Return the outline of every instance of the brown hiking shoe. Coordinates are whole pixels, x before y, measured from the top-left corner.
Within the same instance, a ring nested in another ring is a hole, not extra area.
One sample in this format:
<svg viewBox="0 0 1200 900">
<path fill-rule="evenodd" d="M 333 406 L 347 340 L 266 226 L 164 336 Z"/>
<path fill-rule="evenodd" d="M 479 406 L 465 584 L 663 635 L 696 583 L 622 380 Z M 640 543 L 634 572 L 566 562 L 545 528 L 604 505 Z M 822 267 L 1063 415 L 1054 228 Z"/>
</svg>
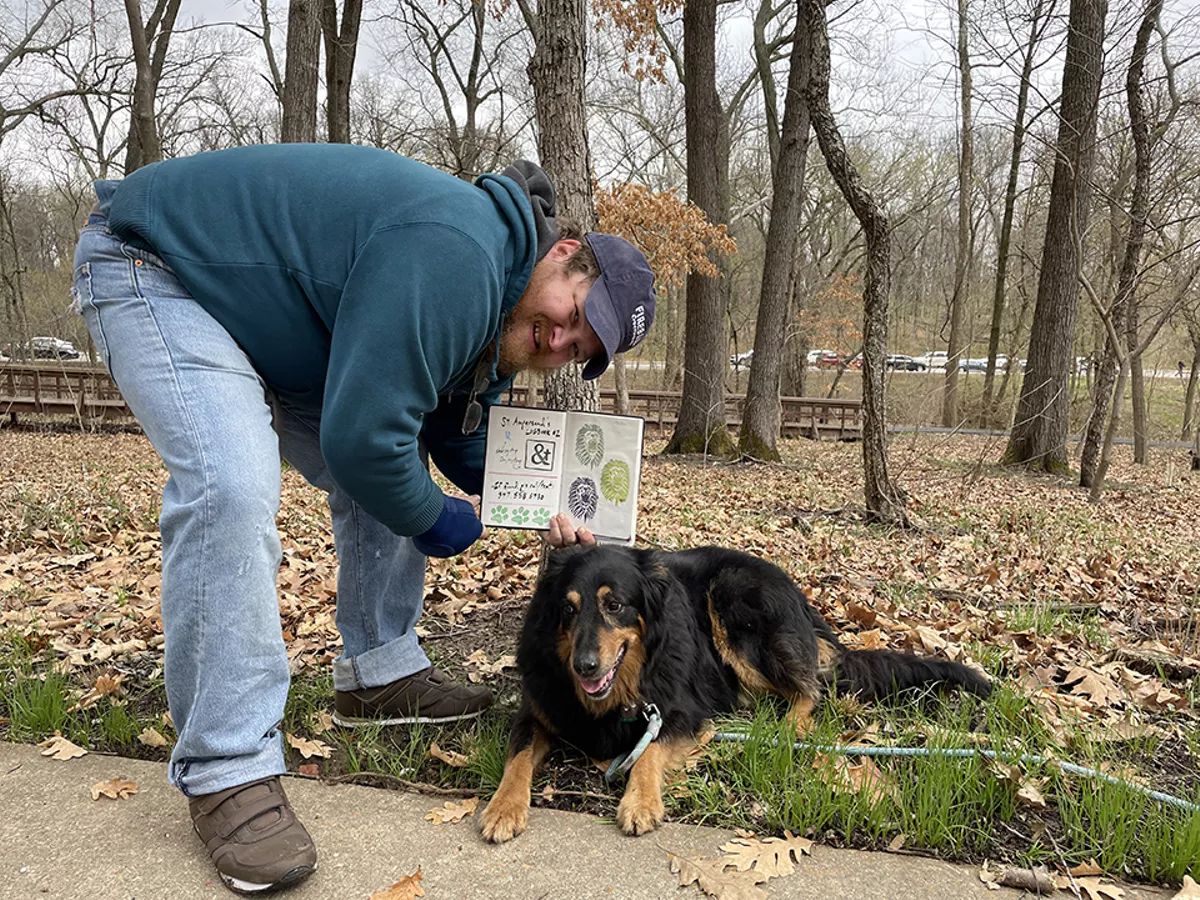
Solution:
<svg viewBox="0 0 1200 900">
<path fill-rule="evenodd" d="M 316 870 L 316 849 L 304 826 L 297 819 L 284 793 L 279 776 L 272 776 L 211 794 L 190 798 L 189 807 L 195 830 L 204 843 L 225 884 L 234 891 L 248 894 L 269 892 L 297 884 Z"/>
<path fill-rule="evenodd" d="M 339 725 L 349 727 L 366 724 L 381 725 L 446 722 L 472 718 L 479 715 L 493 703 L 493 696 L 488 688 L 457 684 L 437 668 L 431 667 L 383 686 L 347 692 L 335 691 L 335 711 L 332 718 Z"/>
</svg>

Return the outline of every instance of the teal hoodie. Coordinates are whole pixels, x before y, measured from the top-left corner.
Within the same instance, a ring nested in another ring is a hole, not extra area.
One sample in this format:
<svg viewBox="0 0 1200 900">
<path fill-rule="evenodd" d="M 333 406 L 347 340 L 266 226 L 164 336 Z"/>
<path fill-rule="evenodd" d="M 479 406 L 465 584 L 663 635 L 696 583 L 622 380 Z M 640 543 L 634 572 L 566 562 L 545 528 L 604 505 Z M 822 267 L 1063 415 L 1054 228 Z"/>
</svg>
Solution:
<svg viewBox="0 0 1200 900">
<path fill-rule="evenodd" d="M 332 478 L 366 511 L 399 535 L 418 535 L 435 524 L 444 499 L 420 459 L 419 440 L 449 479 L 471 494 L 481 491 L 486 411 L 512 381 L 497 374 L 499 332 L 528 283 L 537 256 L 538 232 L 529 194 L 511 177 L 484 175 L 474 185 L 394 153 L 356 145 L 254 145 L 146 165 L 120 182 L 96 182 L 107 226 L 122 238 L 161 257 L 197 301 L 235 337 L 267 384 L 286 404 L 321 411 L 321 447 Z M 461 429 L 475 368 L 489 350 L 484 425 L 468 436 Z"/>
</svg>

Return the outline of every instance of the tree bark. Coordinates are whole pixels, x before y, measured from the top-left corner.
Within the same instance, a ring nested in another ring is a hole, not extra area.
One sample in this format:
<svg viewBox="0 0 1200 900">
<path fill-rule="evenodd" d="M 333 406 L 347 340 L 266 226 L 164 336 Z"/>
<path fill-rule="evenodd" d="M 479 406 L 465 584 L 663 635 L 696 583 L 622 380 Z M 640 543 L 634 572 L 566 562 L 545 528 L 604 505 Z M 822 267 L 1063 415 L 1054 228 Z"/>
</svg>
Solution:
<svg viewBox="0 0 1200 900">
<path fill-rule="evenodd" d="M 596 220 L 593 201 L 587 124 L 584 100 L 586 55 L 586 12 L 583 0 L 542 0 L 539 5 L 534 29 L 535 50 L 526 69 L 533 92 L 538 126 L 538 147 L 540 161 L 555 187 L 557 211 L 577 220 L 585 232 L 595 229 Z M 567 366 L 544 375 L 545 400 L 547 408 L 596 411 L 600 409 L 598 381 L 583 382 L 579 367 Z"/>
<path fill-rule="evenodd" d="M 954 427 L 959 424 L 958 395 L 959 362 L 963 354 L 965 310 L 969 293 L 969 279 L 971 267 L 971 200 L 973 152 L 972 127 L 972 81 L 967 39 L 967 0 L 958 0 L 957 46 L 960 77 L 961 136 L 958 172 L 958 236 L 954 288 L 951 303 L 951 317 L 943 400 L 942 427 Z"/>
<path fill-rule="evenodd" d="M 1196 418 L 1196 407 L 1197 385 L 1200 380 L 1200 326 L 1196 326 L 1189 322 L 1188 329 L 1193 345 L 1193 355 L 1185 395 L 1184 416 L 1181 431 L 1181 440 L 1187 441 L 1191 434 L 1191 430 Z"/>
<path fill-rule="evenodd" d="M 124 0 L 130 30 L 135 66 L 135 80 L 124 170 L 126 175 L 147 164 L 160 161 L 163 157 L 155 110 L 157 90 L 175 21 L 180 7 L 180 0 L 158 0 L 149 20 L 143 23 L 139 0 Z"/>
<path fill-rule="evenodd" d="M 1126 323 L 1127 346 L 1130 352 L 1129 371 L 1133 433 L 1133 459 L 1135 463 L 1144 464 L 1148 463 L 1147 416 L 1147 404 L 1144 371 L 1141 354 L 1138 350 L 1139 342 L 1139 325 L 1140 319 L 1136 286 L 1130 293 Z"/>
<path fill-rule="evenodd" d="M 810 74 L 811 36 L 806 28 L 797 28 L 793 42 L 777 162 L 773 170 L 773 196 L 767 236 L 755 337 L 753 363 L 751 367 L 739 444 L 743 453 L 759 459 L 779 460 L 778 442 L 781 416 L 780 391 L 791 277 L 799 230 L 810 122 L 806 93 Z M 802 4 L 798 2 L 798 22 L 803 14 Z"/>
<path fill-rule="evenodd" d="M 337 0 L 323 0 L 321 22 L 326 58 L 326 113 L 328 142 L 333 143 L 350 143 L 350 94 L 362 9 L 362 0 L 345 0 L 341 26 L 339 31 Z"/>
<path fill-rule="evenodd" d="M 815 134 L 830 173 L 861 224 L 867 243 L 867 258 L 864 282 L 863 381 L 863 451 L 866 503 L 869 515 L 877 521 L 903 526 L 909 525 L 903 493 L 892 483 L 888 470 L 886 439 L 885 368 L 890 280 L 890 225 L 885 215 L 863 183 L 861 177 L 849 158 L 829 105 L 830 56 L 823 0 L 803 0 L 806 26 L 810 33 L 813 50 L 812 68 L 808 92 L 809 109 Z"/>
<path fill-rule="evenodd" d="M 1035 54 L 1042 33 L 1039 29 L 1043 3 L 1039 0 L 1032 13 L 1029 38 L 1025 50 L 1013 129 L 1013 136 L 1001 229 L 998 239 L 997 254 L 997 269 L 989 334 L 987 366 L 985 373 L 983 393 L 983 409 L 986 425 L 995 424 L 996 415 L 995 384 L 1000 338 L 1006 302 L 1006 285 L 1014 216 L 1017 197 L 1020 166 L 1026 127 L 1025 119 Z"/>
<path fill-rule="evenodd" d="M 692 272 L 687 276 L 683 390 L 679 418 L 665 453 L 702 453 L 730 459 L 738 454 L 725 424 L 726 320 L 721 283 L 722 277 L 712 278 Z M 690 0 L 684 8 L 685 125 L 687 149 L 687 182 L 689 199 L 702 209 L 711 224 L 728 224 L 727 139 L 722 132 L 727 128 L 716 86 L 716 38 L 717 0 Z M 713 262 L 722 265 L 715 254 Z"/>
<path fill-rule="evenodd" d="M 615 412 L 619 415 L 628 415 L 630 411 L 629 387 L 624 354 L 619 354 L 614 357 L 612 364 L 616 393 Z"/>
<path fill-rule="evenodd" d="M 1013 429 L 1002 462 L 1060 474 L 1068 470 L 1066 439 L 1069 426 L 1069 381 L 1073 365 L 1073 343 L 1079 299 L 1080 253 L 1086 231 L 1092 188 L 1099 93 L 1103 71 L 1103 39 L 1108 0 L 1072 0 L 1071 4 L 1057 148 L 1038 289 L 1027 364 Z"/>
<path fill-rule="evenodd" d="M 282 103 L 281 142 L 316 142 L 317 95 L 320 49 L 322 0 L 289 0 L 289 9 L 286 45 L 285 76 Z"/>
<path fill-rule="evenodd" d="M 1142 453 L 1145 454 L 1145 408 L 1140 356 L 1138 352 L 1138 318 L 1135 300 L 1141 253 L 1148 223 L 1150 178 L 1152 162 L 1148 119 L 1142 94 L 1144 66 L 1150 39 L 1162 7 L 1162 0 L 1150 0 L 1137 34 L 1126 78 L 1126 91 L 1135 157 L 1134 180 L 1130 202 L 1129 224 L 1115 298 L 1109 313 L 1112 323 L 1111 334 L 1124 335 L 1130 355 L 1129 370 L 1134 392 L 1135 460 L 1137 456 L 1137 431 L 1141 428 Z M 1080 486 L 1089 487 L 1097 477 L 1104 478 L 1097 462 L 1099 440 L 1110 405 L 1116 403 L 1113 397 L 1113 385 L 1121 366 L 1120 355 L 1110 336 L 1106 336 L 1104 353 L 1096 373 L 1092 408 L 1081 454 L 1080 469 Z"/>
</svg>

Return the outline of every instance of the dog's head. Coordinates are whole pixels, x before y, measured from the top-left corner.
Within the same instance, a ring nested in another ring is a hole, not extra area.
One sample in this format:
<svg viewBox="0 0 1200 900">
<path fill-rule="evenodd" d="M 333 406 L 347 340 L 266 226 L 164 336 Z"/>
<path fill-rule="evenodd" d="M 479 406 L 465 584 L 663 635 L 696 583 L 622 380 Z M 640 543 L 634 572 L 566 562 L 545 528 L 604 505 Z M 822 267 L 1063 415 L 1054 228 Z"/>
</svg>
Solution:
<svg viewBox="0 0 1200 900">
<path fill-rule="evenodd" d="M 647 638 L 663 596 L 663 579 L 673 578 L 666 571 L 647 562 L 646 552 L 607 547 L 588 547 L 554 552 L 538 587 L 531 615 L 537 612 L 546 632 L 552 628 L 557 637 L 555 653 L 573 680 L 576 694 L 590 712 L 599 716 L 621 705 L 634 704 L 640 699 L 639 686 L 647 652 Z"/>
</svg>

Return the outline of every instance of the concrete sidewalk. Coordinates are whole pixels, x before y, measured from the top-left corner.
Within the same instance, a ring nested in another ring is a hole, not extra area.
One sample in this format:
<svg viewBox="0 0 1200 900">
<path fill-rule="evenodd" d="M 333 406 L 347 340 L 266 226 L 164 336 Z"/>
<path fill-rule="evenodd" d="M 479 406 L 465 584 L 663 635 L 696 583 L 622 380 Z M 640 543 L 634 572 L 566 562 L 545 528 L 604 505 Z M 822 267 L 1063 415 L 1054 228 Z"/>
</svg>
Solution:
<svg viewBox="0 0 1200 900">
<path fill-rule="evenodd" d="M 716 859 L 729 831 L 668 823 L 655 834 L 635 839 L 624 837 L 613 823 L 585 815 L 533 809 L 528 832 L 508 844 L 493 847 L 483 841 L 472 818 L 453 825 L 433 825 L 422 817 L 446 798 L 289 778 L 285 784 L 294 806 L 316 841 L 320 854 L 318 871 L 298 888 L 278 896 L 296 900 L 364 900 L 421 866 L 428 900 L 494 900 L 536 898 L 540 900 L 646 900 L 703 898 L 696 886 L 679 888 L 669 870 L 666 850 L 694 858 Z M 165 765 L 92 754 L 67 762 L 49 761 L 28 745 L 0 744 L 0 898 L 78 898 L 82 900 L 228 900 L 236 896 L 223 887 L 191 828 L 183 798 L 165 782 Z M 768 898 L 904 900 L 1021 897 L 1018 891 L 987 891 L 977 878 L 977 869 L 907 855 L 848 851 L 817 846 L 790 877 L 774 879 L 765 886 Z M 137 782 L 138 793 L 125 800 L 91 799 L 90 785 L 116 776 Z M 1125 886 L 1124 900 L 1163 900 L 1173 892 Z"/>
</svg>

